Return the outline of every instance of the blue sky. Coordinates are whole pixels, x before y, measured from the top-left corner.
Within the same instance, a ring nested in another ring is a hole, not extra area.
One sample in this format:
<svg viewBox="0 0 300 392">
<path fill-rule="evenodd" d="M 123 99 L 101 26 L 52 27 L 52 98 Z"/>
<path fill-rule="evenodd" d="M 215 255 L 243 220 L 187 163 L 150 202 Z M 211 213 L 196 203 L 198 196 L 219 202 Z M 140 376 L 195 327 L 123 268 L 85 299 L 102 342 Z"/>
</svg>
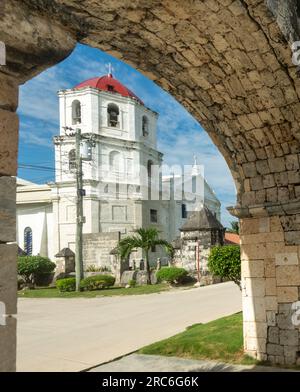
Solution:
<svg viewBox="0 0 300 392">
<path fill-rule="evenodd" d="M 65 60 L 59 64 L 47 70 L 22 86 L 20 90 L 20 100 L 18 112 L 20 116 L 20 130 L 19 163 L 34 164 L 54 167 L 54 151 L 51 137 L 59 133 L 59 117 L 57 91 L 66 88 L 70 88 L 84 80 L 96 76 L 100 76 L 107 73 L 107 64 L 111 61 L 114 76 L 129 88 L 142 99 L 146 106 L 159 113 L 158 128 L 158 149 L 164 153 L 164 162 L 169 165 L 178 164 L 193 164 L 193 154 L 197 154 L 198 164 L 204 165 L 204 171 L 206 179 L 222 203 L 222 223 L 228 226 L 233 219 L 226 210 L 226 206 L 235 204 L 235 188 L 232 177 L 225 161 L 206 133 L 196 120 L 171 96 L 150 80 L 128 65 L 99 50 L 78 44 L 73 53 Z M 38 171 L 20 168 L 18 172 L 19 177 L 35 182 L 41 183 L 53 180 L 53 175 L 51 171 Z"/>
</svg>

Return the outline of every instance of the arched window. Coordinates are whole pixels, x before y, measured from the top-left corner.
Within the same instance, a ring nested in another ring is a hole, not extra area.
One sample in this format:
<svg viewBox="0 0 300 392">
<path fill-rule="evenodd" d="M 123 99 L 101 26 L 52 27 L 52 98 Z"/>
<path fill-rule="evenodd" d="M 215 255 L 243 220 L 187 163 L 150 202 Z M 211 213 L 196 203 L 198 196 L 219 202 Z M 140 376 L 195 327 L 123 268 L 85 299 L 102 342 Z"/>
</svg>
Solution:
<svg viewBox="0 0 300 392">
<path fill-rule="evenodd" d="M 109 155 L 109 160 L 110 170 L 114 173 L 119 173 L 121 169 L 121 154 L 117 151 L 111 151 Z"/>
<path fill-rule="evenodd" d="M 69 152 L 68 156 L 69 160 L 69 168 L 70 172 L 75 172 L 76 170 L 76 153 L 75 149 L 71 149 Z"/>
<path fill-rule="evenodd" d="M 27 255 L 32 255 L 32 229 L 30 227 L 26 227 L 24 230 L 24 250 Z"/>
<path fill-rule="evenodd" d="M 149 127 L 148 118 L 145 116 L 143 116 L 142 119 L 142 133 L 144 137 L 147 137 L 149 133 Z"/>
<path fill-rule="evenodd" d="M 108 120 L 108 126 L 113 127 L 119 127 L 119 109 L 117 105 L 112 103 L 110 103 L 107 108 Z"/>
<path fill-rule="evenodd" d="M 75 99 L 72 103 L 72 124 L 80 124 L 81 122 L 81 105 L 80 101 L 76 100 Z"/>
</svg>

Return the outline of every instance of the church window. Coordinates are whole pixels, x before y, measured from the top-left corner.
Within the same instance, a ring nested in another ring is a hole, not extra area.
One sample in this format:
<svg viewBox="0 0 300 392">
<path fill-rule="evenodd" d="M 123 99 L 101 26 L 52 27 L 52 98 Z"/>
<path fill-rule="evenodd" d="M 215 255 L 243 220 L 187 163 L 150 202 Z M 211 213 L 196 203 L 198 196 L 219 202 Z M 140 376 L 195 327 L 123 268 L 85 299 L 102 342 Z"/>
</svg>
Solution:
<svg viewBox="0 0 300 392">
<path fill-rule="evenodd" d="M 185 218 L 183 219 L 187 218 L 187 211 L 186 204 L 182 204 L 181 207 L 182 218 Z"/>
<path fill-rule="evenodd" d="M 157 223 L 157 210 L 153 209 L 150 209 L 150 221 L 153 223 Z"/>
<path fill-rule="evenodd" d="M 78 100 L 74 100 L 72 103 L 72 124 L 80 124 L 81 122 L 81 104 Z"/>
<path fill-rule="evenodd" d="M 149 133 L 149 129 L 148 118 L 145 116 L 143 116 L 142 119 L 142 132 L 144 137 L 147 137 Z"/>
<path fill-rule="evenodd" d="M 68 157 L 69 155 L 69 168 L 70 172 L 75 172 L 76 170 L 76 154 L 75 149 L 71 149 L 69 152 Z"/>
<path fill-rule="evenodd" d="M 156 252 L 156 247 L 157 246 L 153 245 L 151 247 L 151 252 L 154 252 L 152 253 Z"/>
<path fill-rule="evenodd" d="M 119 109 L 117 105 L 112 103 L 110 103 L 107 108 L 108 118 L 108 126 L 113 127 L 118 127 L 119 125 Z"/>
<path fill-rule="evenodd" d="M 25 252 L 28 256 L 32 255 L 32 229 L 30 227 L 26 227 L 24 231 L 24 250 Z"/>
<path fill-rule="evenodd" d="M 104 193 L 108 193 L 108 185 L 107 183 L 104 187 Z"/>
</svg>

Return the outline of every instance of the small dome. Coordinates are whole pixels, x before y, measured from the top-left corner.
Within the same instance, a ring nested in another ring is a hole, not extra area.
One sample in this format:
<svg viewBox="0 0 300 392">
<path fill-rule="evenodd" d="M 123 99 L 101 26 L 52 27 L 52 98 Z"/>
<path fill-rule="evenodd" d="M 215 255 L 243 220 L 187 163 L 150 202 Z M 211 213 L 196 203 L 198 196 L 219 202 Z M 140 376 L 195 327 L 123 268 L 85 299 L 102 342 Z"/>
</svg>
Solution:
<svg viewBox="0 0 300 392">
<path fill-rule="evenodd" d="M 144 103 L 129 89 L 117 80 L 116 80 L 110 72 L 108 75 L 106 75 L 89 79 L 80 83 L 73 88 L 78 89 L 87 87 L 91 87 L 96 88 L 102 91 L 105 91 L 113 93 L 117 93 L 125 97 L 129 97 L 137 100 L 140 104 L 144 105 Z"/>
</svg>

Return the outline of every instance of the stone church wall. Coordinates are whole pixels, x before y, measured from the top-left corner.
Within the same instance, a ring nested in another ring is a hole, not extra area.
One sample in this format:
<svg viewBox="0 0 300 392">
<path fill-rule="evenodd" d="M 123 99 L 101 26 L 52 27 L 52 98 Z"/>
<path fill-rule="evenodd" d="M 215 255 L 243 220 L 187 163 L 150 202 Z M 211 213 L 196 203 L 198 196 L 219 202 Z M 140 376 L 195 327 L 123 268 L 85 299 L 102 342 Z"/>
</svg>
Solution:
<svg viewBox="0 0 300 392">
<path fill-rule="evenodd" d="M 114 270 L 113 262 L 114 256 L 110 255 L 110 251 L 117 246 L 120 238 L 120 232 L 103 232 L 101 233 L 83 234 L 83 257 L 84 267 L 86 268 L 91 265 L 94 265 L 98 267 L 109 267 Z"/>
</svg>

